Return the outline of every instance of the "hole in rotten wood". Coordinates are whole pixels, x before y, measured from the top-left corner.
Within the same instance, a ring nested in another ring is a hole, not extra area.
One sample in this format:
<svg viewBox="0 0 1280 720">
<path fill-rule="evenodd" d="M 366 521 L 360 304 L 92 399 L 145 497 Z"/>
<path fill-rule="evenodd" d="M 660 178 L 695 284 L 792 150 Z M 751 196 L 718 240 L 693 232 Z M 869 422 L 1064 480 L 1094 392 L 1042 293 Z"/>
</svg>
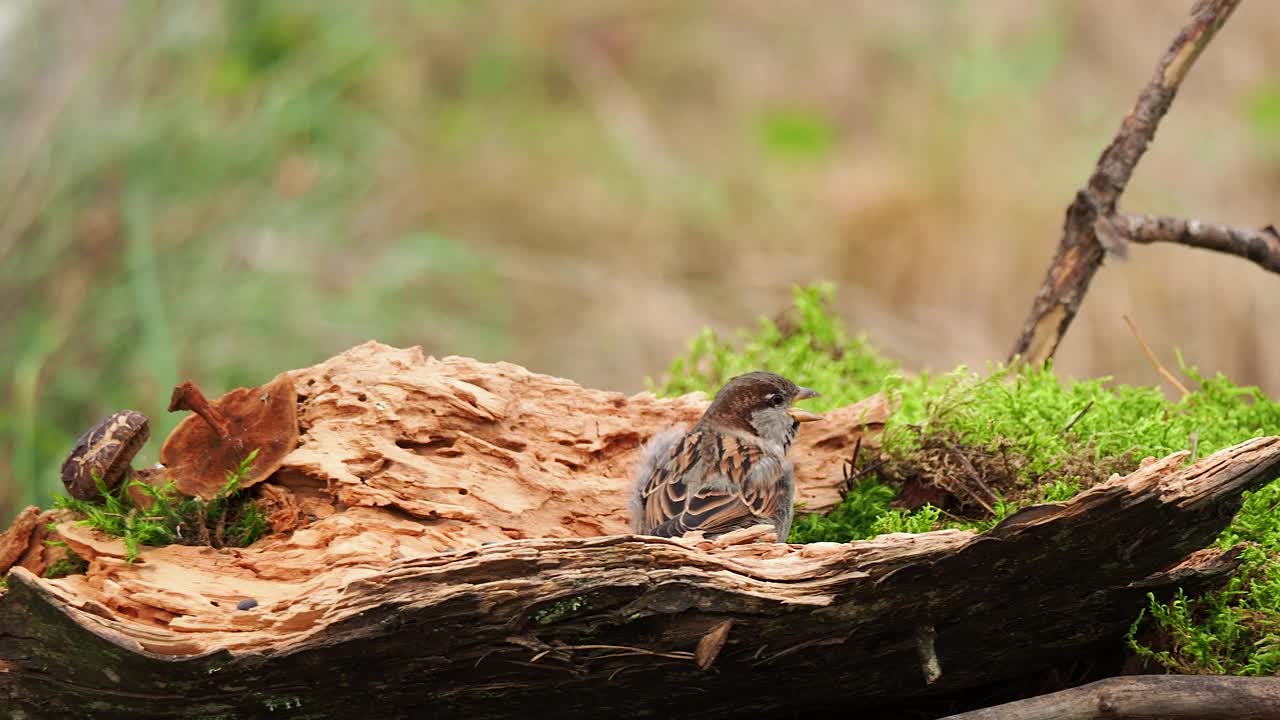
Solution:
<svg viewBox="0 0 1280 720">
<path fill-rule="evenodd" d="M 569 469 L 575 471 L 581 470 L 583 466 L 576 462 L 565 458 L 557 457 L 553 461 L 565 466 Z"/>
<path fill-rule="evenodd" d="M 838 448 L 842 447 L 847 443 L 847 439 L 837 434 L 833 434 L 823 438 L 815 443 L 815 446 L 820 448 L 827 449 Z"/>
<path fill-rule="evenodd" d="M 522 452 L 526 450 L 527 444 L 518 440 L 507 438 L 497 438 L 493 440 L 494 444 L 504 449 L 514 452 Z"/>
<path fill-rule="evenodd" d="M 362 392 L 362 393 L 357 394 L 357 400 L 360 402 L 366 402 L 367 400 L 367 394 L 366 394 Z"/>
<path fill-rule="evenodd" d="M 395 441 L 397 447 L 408 450 L 421 455 L 436 453 L 453 448 L 456 439 L 452 437 L 444 437 L 431 440 L 427 442 L 418 442 L 402 438 Z M 455 450 L 446 454 L 455 455 L 460 454 L 461 451 Z"/>
<path fill-rule="evenodd" d="M 642 443 L 642 438 L 640 434 L 632 432 L 626 432 L 604 437 L 601 446 L 591 452 L 592 458 L 611 457 L 621 452 L 639 447 Z"/>
<path fill-rule="evenodd" d="M 477 375 L 461 378 L 462 381 L 479 388 L 488 391 L 490 390 L 489 383 L 489 378 Z"/>
<path fill-rule="evenodd" d="M 464 488 L 458 488 L 458 494 L 462 495 L 466 495 L 469 493 L 468 489 Z"/>
<path fill-rule="evenodd" d="M 363 482 L 368 480 L 377 474 L 381 472 L 392 463 L 388 458 L 383 457 L 378 459 L 370 465 L 357 469 L 353 468 L 353 474 Z"/>
</svg>

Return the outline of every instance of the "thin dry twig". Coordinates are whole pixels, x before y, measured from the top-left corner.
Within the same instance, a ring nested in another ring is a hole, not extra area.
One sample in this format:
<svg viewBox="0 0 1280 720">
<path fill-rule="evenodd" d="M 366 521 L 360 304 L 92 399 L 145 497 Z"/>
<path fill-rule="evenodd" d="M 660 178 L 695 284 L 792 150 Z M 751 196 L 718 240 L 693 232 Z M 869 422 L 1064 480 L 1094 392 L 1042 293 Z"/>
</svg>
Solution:
<svg viewBox="0 0 1280 720">
<path fill-rule="evenodd" d="M 959 459 L 964 466 L 969 476 L 988 496 L 993 503 L 998 503 L 1000 499 L 985 483 L 970 460 L 960 451 L 952 449 L 952 454 Z M 993 506 L 981 498 L 977 493 L 970 490 L 968 494 L 992 516 L 996 516 L 997 514 Z"/>
<path fill-rule="evenodd" d="M 196 507 L 197 511 L 197 532 L 196 539 L 200 545 L 205 545 L 212 546 L 211 539 L 208 528 L 208 521 L 206 507 L 204 503 L 198 503 Z"/>
<path fill-rule="evenodd" d="M 1184 398 L 1192 393 L 1168 370 L 1163 365 L 1156 356 L 1137 328 L 1135 324 L 1127 315 L 1122 315 L 1123 319 L 1129 327 L 1133 335 L 1144 351 L 1148 359 L 1157 372 L 1167 381 L 1180 391 Z"/>
<path fill-rule="evenodd" d="M 613 657 L 641 655 L 647 656 L 660 657 L 677 660 L 695 660 L 694 652 L 678 651 L 663 652 L 628 646 L 600 644 L 587 644 L 585 645 L 558 645 L 550 649 L 542 651 L 531 658 L 530 662 L 533 663 L 552 652 L 580 650 L 606 650 L 619 651 L 599 658 L 601 659 Z"/>
<path fill-rule="evenodd" d="M 221 548 L 226 546 L 226 533 L 227 507 L 225 501 L 221 507 L 216 520 L 213 536 L 214 548 Z"/>
<path fill-rule="evenodd" d="M 1169 243 L 1210 250 L 1247 259 L 1269 272 L 1280 273 L 1280 233 L 1272 225 L 1256 230 L 1194 220 L 1161 216 L 1120 214 L 1112 220 L 1129 241 L 1140 244 Z"/>
<path fill-rule="evenodd" d="M 1081 419 L 1091 410 L 1094 405 L 1095 400 L 1090 400 L 1083 408 L 1075 413 L 1059 433 L 1060 436 L 1065 436 L 1074 426 Z"/>
</svg>

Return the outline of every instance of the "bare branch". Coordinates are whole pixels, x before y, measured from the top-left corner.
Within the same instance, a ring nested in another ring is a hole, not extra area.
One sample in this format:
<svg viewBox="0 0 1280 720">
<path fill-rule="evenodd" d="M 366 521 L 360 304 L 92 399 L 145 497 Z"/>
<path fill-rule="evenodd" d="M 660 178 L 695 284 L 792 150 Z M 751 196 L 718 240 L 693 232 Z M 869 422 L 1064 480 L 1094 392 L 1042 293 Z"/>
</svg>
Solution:
<svg viewBox="0 0 1280 720">
<path fill-rule="evenodd" d="M 1139 244 L 1170 243 L 1205 249 L 1236 256 L 1250 260 L 1270 272 L 1280 273 L 1280 233 L 1270 226 L 1260 230 L 1254 230 L 1179 218 L 1144 215 L 1117 215 L 1113 221 L 1130 241 Z"/>
<path fill-rule="evenodd" d="M 1138 719 L 1159 718 L 1170 720 L 1258 720 L 1280 717 L 1280 679 L 1246 677 L 1153 675 L 1117 677 L 1046 695 L 950 716 L 943 720 L 1086 720 L 1121 717 Z"/>
<path fill-rule="evenodd" d="M 1094 274 L 1101 265 L 1107 250 L 1099 239 L 1096 225 L 1100 219 L 1109 219 L 1138 162 L 1154 135 L 1160 120 L 1168 110 L 1183 79 L 1204 48 L 1239 4 L 1241 0 L 1201 0 L 1193 8 L 1191 21 L 1183 28 L 1159 62 L 1151 79 L 1124 120 L 1113 141 L 1103 152 L 1085 189 L 1079 191 L 1067 211 L 1062 235 L 1057 252 L 1011 354 L 1037 365 L 1052 356 L 1074 316 Z M 1122 254 L 1123 246 L 1114 250 Z"/>
</svg>

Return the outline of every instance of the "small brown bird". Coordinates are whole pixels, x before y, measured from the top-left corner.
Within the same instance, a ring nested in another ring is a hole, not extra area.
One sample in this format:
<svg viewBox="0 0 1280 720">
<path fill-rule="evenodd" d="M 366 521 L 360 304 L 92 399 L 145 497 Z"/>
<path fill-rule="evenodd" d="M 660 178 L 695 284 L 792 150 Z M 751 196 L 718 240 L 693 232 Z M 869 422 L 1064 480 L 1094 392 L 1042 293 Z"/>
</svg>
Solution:
<svg viewBox="0 0 1280 720">
<path fill-rule="evenodd" d="M 794 483 L 792 466 L 785 456 L 801 422 L 787 411 L 794 401 L 819 396 L 816 392 L 770 372 L 751 372 L 732 379 L 719 390 L 710 406 L 692 429 L 670 428 L 655 435 L 642 451 L 630 510 L 634 533 L 675 538 L 689 531 L 702 530 L 708 538 L 758 524 L 773 524 L 780 542 L 786 542 L 793 516 Z"/>
</svg>

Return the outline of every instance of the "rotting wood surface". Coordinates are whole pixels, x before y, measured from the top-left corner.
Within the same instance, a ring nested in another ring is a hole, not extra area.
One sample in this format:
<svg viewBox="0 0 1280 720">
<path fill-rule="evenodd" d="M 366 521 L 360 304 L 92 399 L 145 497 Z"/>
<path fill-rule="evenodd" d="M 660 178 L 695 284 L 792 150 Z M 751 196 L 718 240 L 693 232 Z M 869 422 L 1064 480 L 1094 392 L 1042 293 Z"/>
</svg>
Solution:
<svg viewBox="0 0 1280 720">
<path fill-rule="evenodd" d="M 242 550 L 176 546 L 144 550 L 138 562 L 125 564 L 122 543 L 64 521 L 60 535 L 90 563 L 87 574 L 45 581 L 34 566 L 16 566 L 0 603 L 0 699 L 30 717 L 351 717 L 506 717 L 577 713 L 623 717 L 697 709 L 710 717 L 804 705 L 883 703 L 947 695 L 1062 662 L 1119 637 L 1151 591 L 1211 583 L 1235 568 L 1235 554 L 1203 551 L 1237 511 L 1241 494 L 1280 475 L 1280 438 L 1257 438 L 1183 468 L 1185 453 L 1152 462 L 1061 503 L 1024 509 L 984 535 L 958 531 L 890 535 L 848 544 L 787 545 L 764 542 L 758 527 L 712 541 L 626 536 L 625 501 L 630 465 L 641 442 L 670 421 L 691 422 L 706 404 L 700 395 L 668 400 L 595 391 L 509 365 L 445 358 L 369 343 L 312 368 L 289 373 L 299 394 L 300 443 L 277 474 L 254 490 L 274 505 L 278 534 Z M 881 425 L 888 407 L 877 397 L 805 425 L 795 451 L 801 500 L 811 509 L 829 508 L 838 498 L 840 467 L 865 429 Z"/>
</svg>

